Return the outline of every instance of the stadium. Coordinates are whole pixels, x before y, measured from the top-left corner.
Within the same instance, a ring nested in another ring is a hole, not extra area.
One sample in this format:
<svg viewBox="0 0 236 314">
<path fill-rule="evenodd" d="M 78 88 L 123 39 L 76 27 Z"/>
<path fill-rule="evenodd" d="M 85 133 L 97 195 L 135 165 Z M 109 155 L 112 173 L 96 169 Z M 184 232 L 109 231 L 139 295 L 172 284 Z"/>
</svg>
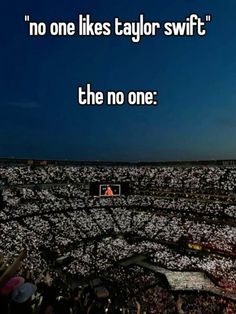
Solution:
<svg viewBox="0 0 236 314">
<path fill-rule="evenodd" d="M 0 259 L 1 277 L 18 257 L 17 274 L 37 289 L 29 303 L 25 302 L 21 309 L 22 313 L 28 313 L 29 306 L 36 313 L 182 313 L 236 313 L 236 222 L 236 164 L 234 160 L 216 161 L 136 163 L 114 162 L 88 162 L 53 160 L 7 159 L 1 158 L 0 163 L 0 226 L 2 237 L 0 244 Z M 0 298 L 2 313 L 15 304 L 9 303 L 9 295 L 2 293 Z M 49 312 L 50 306 L 55 312 Z M 4 289 L 4 282 L 0 287 Z"/>
</svg>

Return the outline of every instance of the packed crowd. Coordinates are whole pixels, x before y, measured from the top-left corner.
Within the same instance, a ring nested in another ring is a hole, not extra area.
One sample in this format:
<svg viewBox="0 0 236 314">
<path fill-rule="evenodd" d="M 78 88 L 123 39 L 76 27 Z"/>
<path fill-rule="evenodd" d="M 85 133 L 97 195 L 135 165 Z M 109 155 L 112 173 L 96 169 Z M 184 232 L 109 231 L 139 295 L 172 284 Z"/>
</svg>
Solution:
<svg viewBox="0 0 236 314">
<path fill-rule="evenodd" d="M 41 273 L 39 277 L 34 281 L 28 272 L 22 272 L 21 269 L 28 252 L 24 249 L 9 266 L 3 264 L 4 257 L 1 255 L 0 264 L 0 306 L 1 314 L 103 314 L 107 313 L 116 314 L 173 314 L 177 313 L 184 314 L 212 313 L 234 314 L 236 310 L 236 303 L 225 298 L 207 293 L 185 292 L 181 291 L 174 293 L 167 288 L 164 279 L 153 273 L 137 266 L 130 266 L 128 270 L 124 267 L 118 265 L 109 270 L 105 270 L 101 276 L 101 279 L 98 278 L 88 281 L 73 282 L 73 287 L 67 285 L 59 278 L 54 278 L 47 272 Z"/>
<path fill-rule="evenodd" d="M 55 211 L 59 211 L 88 207 L 117 206 L 151 206 L 155 208 L 189 214 L 193 211 L 197 214 L 201 215 L 203 214 L 210 215 L 213 220 L 220 217 L 226 218 L 236 218 L 236 205 L 232 202 L 208 201 L 204 199 L 189 199 L 185 197 L 162 197 L 159 195 L 154 196 L 132 195 L 122 196 L 118 198 L 95 198 L 90 196 L 80 187 L 68 185 L 62 185 L 64 186 L 47 187 L 43 187 L 39 189 L 34 187 L 22 188 L 8 187 L 3 190 L 2 195 L 2 201 L 4 201 L 4 208 L 5 212 L 10 212 L 15 217 L 22 216 L 25 212 L 28 214 L 41 213 Z M 6 219 L 4 212 L 0 212 L 0 219 Z"/>
<path fill-rule="evenodd" d="M 93 167 L 47 166 L 43 167 L 17 166 L 14 167 L 0 166 L 0 178 L 4 184 L 14 185 L 39 184 L 71 183 L 75 184 L 82 183 L 87 183 L 99 181 L 111 182 L 124 181 L 132 182 L 133 191 L 136 195 L 138 191 L 144 189 L 152 189 L 163 188 L 178 190 L 189 190 L 208 191 L 235 192 L 236 188 L 236 167 L 188 167 L 184 168 L 180 167 Z"/>
<path fill-rule="evenodd" d="M 91 270 L 89 264 L 93 265 L 93 258 L 95 258 L 97 268 L 102 269 L 112 262 L 146 250 L 155 251 L 161 264 L 167 260 L 169 268 L 172 258 L 175 262 L 176 268 L 192 267 L 209 272 L 219 279 L 229 278 L 236 288 L 236 277 L 234 273 L 235 261 L 230 254 L 235 252 L 235 240 L 236 228 L 227 225 L 221 226 L 214 223 L 209 223 L 203 220 L 198 222 L 193 219 L 167 214 L 163 214 L 159 211 L 143 211 L 139 208 L 133 209 L 119 207 L 109 208 L 82 209 L 70 212 L 38 215 L 30 217 L 18 218 L 0 223 L 1 231 L 5 242 L 0 242 L 0 249 L 5 253 L 20 249 L 23 240 L 32 252 L 28 267 L 35 269 L 39 268 L 39 272 L 46 267 L 46 260 L 37 258 L 41 250 L 53 248 L 59 255 L 69 251 L 74 261 L 65 269 L 69 272 L 79 273 L 83 276 L 89 274 Z M 187 242 L 203 244 L 215 250 L 220 250 L 230 256 L 226 257 L 199 259 L 184 257 L 180 261 L 176 252 L 170 260 L 168 245 L 174 243 L 181 245 L 180 241 L 184 238 Z M 138 236 L 138 243 L 129 244 L 126 240 Z M 164 243 L 165 247 L 152 247 L 158 243 Z M 144 248 L 142 244 L 142 239 L 146 241 Z M 85 242 L 87 251 L 84 252 Z M 221 278 L 222 272 L 225 277 Z"/>
<path fill-rule="evenodd" d="M 14 261 L 14 252 L 19 251 L 23 244 L 29 252 L 18 274 L 22 279 L 27 271 L 34 285 L 40 276 L 46 272 L 56 281 L 61 281 L 64 286 L 68 286 L 68 279 L 75 278 L 86 281 L 92 276 L 104 277 L 108 280 L 116 282 L 119 287 L 123 285 L 126 292 L 131 290 L 128 299 L 135 314 L 140 307 L 150 313 L 158 313 L 152 311 L 151 301 L 148 303 L 148 295 L 136 290 L 138 284 L 132 276 L 129 284 L 125 285 L 128 280 L 127 271 L 116 266 L 119 261 L 144 252 L 154 264 L 173 270 L 188 270 L 203 271 L 210 275 L 219 286 L 232 292 L 236 292 L 235 253 L 236 228 L 234 221 L 236 214 L 236 206 L 229 196 L 235 192 L 236 168 L 203 167 L 195 168 L 166 167 L 158 168 L 138 168 L 61 167 L 54 166 L 40 167 L 1 167 L 0 168 L 0 177 L 2 188 L 0 199 L 0 227 L 3 241 L 0 242 L 0 250 L 7 265 Z M 131 195 L 109 198 L 97 198 L 89 195 L 89 182 L 130 182 Z M 154 189 L 187 190 L 205 194 L 214 192 L 229 195 L 227 201 L 197 199 L 193 200 L 187 197 L 162 197 L 158 195 L 149 195 L 149 191 L 156 191 Z M 157 296 L 157 300 L 166 300 L 166 304 L 174 311 L 175 305 L 174 298 L 159 287 L 153 293 Z M 198 243 L 209 248 L 213 253 L 194 252 L 185 250 L 189 242 Z M 153 276 L 134 269 L 134 271 L 144 287 L 146 282 L 151 285 L 157 284 Z M 131 292 L 139 294 L 138 302 Z"/>
<path fill-rule="evenodd" d="M 141 314 L 141 307 L 137 300 L 133 300 L 126 295 L 118 300 L 118 292 L 115 287 L 109 286 L 110 293 L 99 278 L 94 280 L 82 283 L 74 283 L 74 288 L 70 287 L 61 281 L 51 277 L 49 273 L 41 273 L 39 277 L 34 281 L 27 272 L 22 272 L 21 266 L 28 252 L 24 249 L 15 259 L 10 266 L 2 265 L 3 256 L 1 254 L 0 267 L 0 308 L 1 314 L 91 314 L 120 313 Z M 145 283 L 145 275 L 143 277 Z"/>
</svg>

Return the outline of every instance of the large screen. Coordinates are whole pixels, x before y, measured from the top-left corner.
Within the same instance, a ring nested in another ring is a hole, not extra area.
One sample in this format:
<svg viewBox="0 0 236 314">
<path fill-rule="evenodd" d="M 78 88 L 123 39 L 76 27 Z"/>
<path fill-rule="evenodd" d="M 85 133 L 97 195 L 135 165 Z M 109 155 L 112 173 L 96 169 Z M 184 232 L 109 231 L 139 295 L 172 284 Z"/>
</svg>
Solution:
<svg viewBox="0 0 236 314">
<path fill-rule="evenodd" d="M 99 187 L 99 196 L 109 197 L 110 196 L 120 196 L 121 194 L 121 188 L 120 184 L 100 184 Z"/>
<path fill-rule="evenodd" d="M 121 183 L 110 183 L 92 182 L 94 183 L 90 183 L 90 195 L 101 197 L 113 197 L 123 195 L 128 195 L 129 193 L 129 183 L 125 182 Z"/>
</svg>

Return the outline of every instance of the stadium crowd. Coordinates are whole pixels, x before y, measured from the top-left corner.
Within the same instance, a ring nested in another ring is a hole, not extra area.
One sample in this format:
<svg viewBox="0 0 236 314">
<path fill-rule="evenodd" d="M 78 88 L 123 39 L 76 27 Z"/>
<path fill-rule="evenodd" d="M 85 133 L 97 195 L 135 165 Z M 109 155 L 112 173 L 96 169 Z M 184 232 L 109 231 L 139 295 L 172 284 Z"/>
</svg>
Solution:
<svg viewBox="0 0 236 314">
<path fill-rule="evenodd" d="M 62 300 L 73 313 L 80 313 L 74 304 L 78 301 L 85 312 L 83 287 L 76 294 L 69 283 L 76 278 L 85 282 L 92 276 L 101 277 L 122 287 L 127 300 L 123 308 L 133 309 L 132 314 L 142 310 L 148 313 L 176 313 L 176 303 L 172 294 L 159 287 L 148 288 L 157 283 L 154 275 L 135 268 L 131 273 L 116 265 L 119 261 L 144 252 L 154 264 L 173 270 L 188 270 L 203 271 L 210 275 L 217 285 L 232 292 L 236 292 L 235 253 L 236 226 L 233 222 L 236 216 L 236 208 L 230 196 L 235 192 L 236 168 L 205 167 L 193 168 L 169 167 L 163 168 L 130 167 L 105 168 L 99 167 L 59 167 L 55 166 L 39 167 L 9 167 L 1 166 L 0 171 L 2 190 L 0 202 L 0 227 L 3 241 L 0 242 L 0 252 L 4 258 L 5 265 L 13 263 L 15 253 L 25 246 L 29 252 L 17 274 L 22 278 L 29 278 L 32 283 L 31 290 L 35 292 L 39 279 L 44 274 L 67 289 L 59 301 L 61 291 L 53 292 L 54 312 L 60 311 L 55 304 Z M 112 198 L 99 198 L 89 195 L 89 182 L 130 182 L 131 194 Z M 189 191 L 204 194 L 220 193 L 228 197 L 225 202 L 202 199 L 192 199 L 188 197 Z M 186 192 L 185 197 L 164 197 L 150 193 L 160 189 Z M 225 304 L 219 297 L 205 296 L 198 296 L 195 302 L 215 302 L 226 311 L 229 303 Z M 190 242 L 199 243 L 217 254 L 194 252 L 185 249 Z M 86 311 L 96 305 L 95 313 L 109 308 L 109 302 L 100 306 L 95 302 L 90 289 Z M 148 283 L 146 292 L 136 290 L 138 283 L 144 285 Z M 184 313 L 194 313 L 191 304 L 186 303 Z M 42 302 L 44 292 L 39 289 L 39 295 Z M 150 300 L 149 289 L 156 296 Z M 8 310 L 12 304 L 7 297 Z M 229 307 L 235 309 L 234 302 Z M 157 307 L 160 312 L 154 312 Z M 83 296 L 81 301 L 78 294 Z"/>
<path fill-rule="evenodd" d="M 112 182 L 123 181 L 127 181 L 132 182 L 134 192 L 138 191 L 143 188 L 165 188 L 178 190 L 189 189 L 198 190 L 202 192 L 212 191 L 231 192 L 235 192 L 236 188 L 236 171 L 235 167 L 174 167 L 97 167 L 49 166 L 41 167 L 19 166 L 12 167 L 0 166 L 0 176 L 2 181 L 6 184 L 12 185 L 37 184 L 48 184 L 65 182 L 70 183 L 88 183 L 98 181 Z"/>
</svg>

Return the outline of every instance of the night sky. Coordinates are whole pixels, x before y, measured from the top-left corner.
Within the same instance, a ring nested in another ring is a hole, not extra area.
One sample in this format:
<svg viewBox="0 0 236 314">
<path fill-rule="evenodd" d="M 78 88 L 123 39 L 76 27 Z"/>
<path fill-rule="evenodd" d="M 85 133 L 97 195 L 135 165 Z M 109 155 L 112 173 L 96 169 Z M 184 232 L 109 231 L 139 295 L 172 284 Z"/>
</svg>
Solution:
<svg viewBox="0 0 236 314">
<path fill-rule="evenodd" d="M 81 1 L 77 0 L 43 1 L 4 1 L 1 5 L 0 94 L 0 156 L 28 158 L 128 161 L 189 160 L 210 159 L 236 159 L 236 0 L 184 0 L 168 1 L 164 0 L 138 1 L 111 0 Z M 203 17 L 208 13 L 212 15 L 212 21 L 206 25 L 207 33 L 206 37 L 170 37 L 162 36 L 142 38 L 140 44 L 135 44 L 127 37 L 51 37 L 29 37 L 24 15 L 29 14 L 32 20 L 48 22 L 61 20 L 76 21 L 77 15 L 89 13 L 94 21 L 111 21 L 116 15 L 122 20 L 137 20 L 140 13 L 144 13 L 145 19 L 163 22 L 169 20 L 182 21 L 193 12 Z M 84 86 L 89 81 L 96 90 L 158 90 L 159 106 L 150 106 L 132 107 L 127 104 L 120 106 L 78 106 L 77 101 L 77 85 Z"/>
</svg>

